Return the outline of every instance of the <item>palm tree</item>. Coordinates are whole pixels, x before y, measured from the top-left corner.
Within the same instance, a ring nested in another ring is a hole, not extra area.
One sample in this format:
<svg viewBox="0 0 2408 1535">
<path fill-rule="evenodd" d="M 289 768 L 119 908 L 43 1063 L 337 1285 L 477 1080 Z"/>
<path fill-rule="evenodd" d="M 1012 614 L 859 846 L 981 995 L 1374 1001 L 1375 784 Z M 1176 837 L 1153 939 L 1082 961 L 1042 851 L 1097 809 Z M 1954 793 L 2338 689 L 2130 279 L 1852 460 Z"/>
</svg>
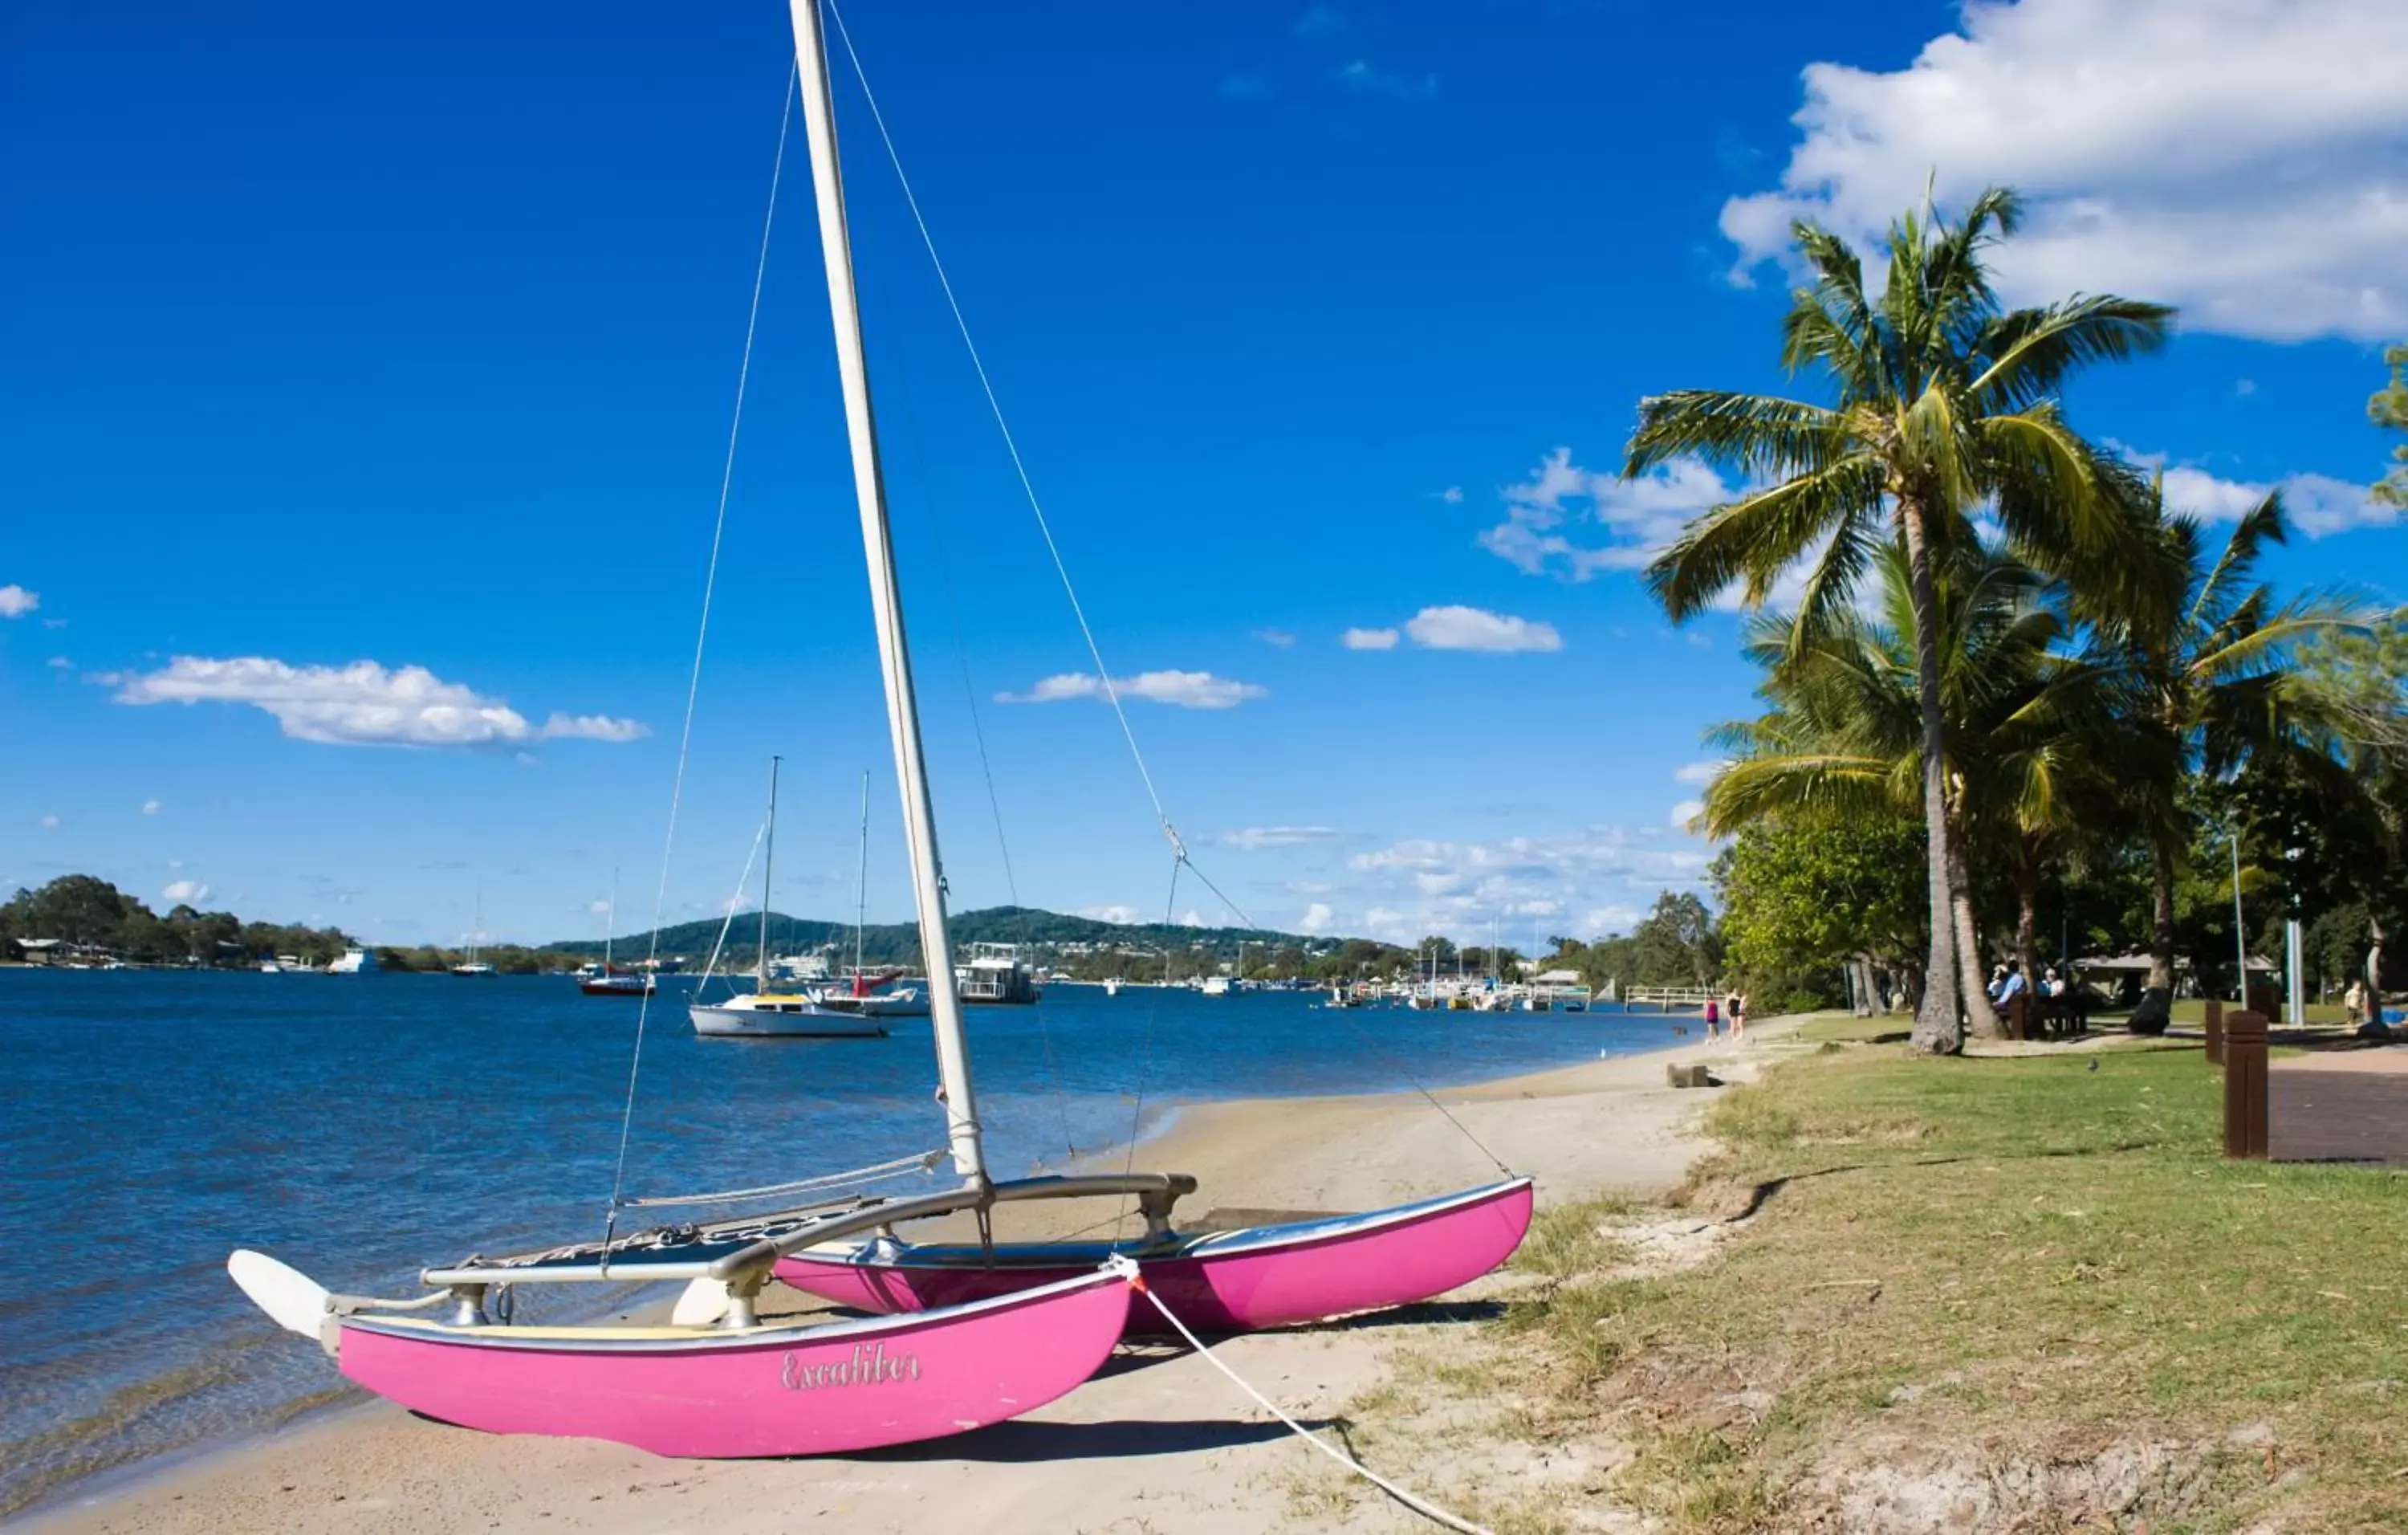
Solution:
<svg viewBox="0 0 2408 1535">
<path fill-rule="evenodd" d="M 1915 621 L 1921 797 L 1928 839 L 1930 952 L 1914 1037 L 1924 1051 L 1954 1051 L 1960 1039 L 1959 945 L 1951 918 L 1959 856 L 1949 822 L 1941 672 L 1931 567 L 1934 546 L 1959 538 L 1973 510 L 1990 505 L 2019 551 L 2051 570 L 2114 557 L 2128 537 L 2125 474 L 2070 429 L 2051 396 L 2083 365 L 2156 351 L 2168 336 L 2170 308 L 2113 296 L 2075 296 L 2044 307 L 2002 310 L 1984 265 L 1987 248 L 2016 229 L 2020 203 L 2010 190 L 1988 189 L 1954 225 L 1909 212 L 1887 236 L 1887 277 L 1877 298 L 1869 294 L 1859 256 L 1842 239 L 1809 221 L 1791 231 L 1814 281 L 1796 291 L 1784 323 L 1783 362 L 1789 370 L 1818 369 L 1829 386 L 1828 404 L 1721 391 L 1686 390 L 1643 399 L 1624 470 L 1631 478 L 1684 454 L 1702 457 L 1763 485 L 1699 516 L 1647 570 L 1649 585 L 1677 623 L 1738 583 L 1749 606 L 1760 606 L 1786 570 L 1812 562 L 1792 623 L 1803 632 L 1842 606 L 1883 545 L 1903 541 Z"/>
<path fill-rule="evenodd" d="M 2035 972 L 2038 893 L 2050 860 L 2079 840 L 2104 792 L 2105 724 L 2120 717 L 2110 692 L 2114 674 L 2086 653 L 2065 653 L 2066 628 L 2045 578 L 1990 548 L 1965 541 L 1946 550 L 1934 573 L 1952 847 L 1992 854 L 2006 867 L 2016 899 L 2015 950 L 2028 975 Z M 1877 559 L 1874 611 L 1838 610 L 1801 634 L 1787 615 L 1760 616 L 1750 624 L 1749 653 L 1768 672 L 1763 693 L 1774 709 L 1757 720 L 1723 726 L 1714 739 L 1736 756 L 1706 791 L 1702 822 L 1709 834 L 1726 837 L 1753 820 L 1789 813 L 1913 812 L 1919 797 L 1922 738 L 1912 573 L 1902 542 L 1893 542 Z M 1949 918 L 1972 1030 L 1985 1036 L 1999 1031 L 1978 974 L 1970 885 L 1960 866 L 1952 881 Z"/>
<path fill-rule="evenodd" d="M 2143 559 L 2121 569 L 2114 590 L 2077 593 L 2077 613 L 2115 653 L 2133 703 L 2135 739 L 2145 747 L 2127 782 L 2152 854 L 2152 936 L 2145 1006 L 2156 1011 L 2171 1000 L 2175 950 L 2174 883 L 2190 839 L 2180 803 L 2186 774 L 2223 779 L 2259 753 L 2297 747 L 2329 751 L 2346 727 L 2338 705 L 2290 671 L 2293 651 L 2305 640 L 2365 632 L 2375 616 L 2364 604 L 2344 595 L 2311 593 L 2279 604 L 2270 583 L 2250 584 L 2266 546 L 2286 543 L 2288 529 L 2279 493 L 2270 494 L 2236 524 L 2220 550 L 2214 550 L 2199 518 L 2165 513 L 2160 480 L 2147 495 L 2148 533 Z"/>
</svg>

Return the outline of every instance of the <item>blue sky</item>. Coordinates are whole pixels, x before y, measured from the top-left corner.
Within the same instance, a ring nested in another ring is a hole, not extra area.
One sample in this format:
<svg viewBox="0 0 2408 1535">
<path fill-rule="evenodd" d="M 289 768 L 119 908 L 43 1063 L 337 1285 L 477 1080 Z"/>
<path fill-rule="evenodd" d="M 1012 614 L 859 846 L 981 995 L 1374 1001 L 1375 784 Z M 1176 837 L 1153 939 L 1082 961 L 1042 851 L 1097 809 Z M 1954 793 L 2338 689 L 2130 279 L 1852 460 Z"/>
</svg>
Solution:
<svg viewBox="0 0 2408 1535">
<path fill-rule="evenodd" d="M 2401 531 L 2363 497 L 2388 448 L 2362 418 L 2384 341 L 2408 333 L 2408 13 L 2375 4 L 2097 0 L 1751 10 L 1572 4 L 1012 7 L 853 0 L 851 23 L 1116 677 L 1153 677 L 1131 715 L 1172 813 L 1207 872 L 1259 923 L 1397 938 L 1604 932 L 1701 870 L 1710 850 L 1674 826 L 1709 724 L 1750 707 L 1730 613 L 1670 631 L 1630 573 L 1667 530 L 1732 488 L 1701 465 L 1627 486 L 1611 479 L 1640 395 L 1684 385 L 1775 389 L 1783 225 L 1800 210 L 1862 233 L 1921 194 L 2014 181 L 2035 197 L 2033 232 L 2000 257 L 2010 297 L 2110 289 L 2182 304 L 2186 332 L 2169 356 L 2084 381 L 2069 403 L 2081 427 L 2166 463 L 2175 496 L 2216 516 L 2283 482 L 2310 527 L 2277 573 L 2406 596 Z M 161 904 L 197 890 L 249 915 L 334 922 L 379 941 L 452 940 L 472 925 L 526 940 L 591 932 L 619 868 L 624 927 L 648 920 L 789 45 L 783 7 L 437 3 L 381 13 L 268 0 L 227 13 L 32 1 L 0 17 L 0 882 L 90 868 Z M 1008 897 L 969 711 L 983 727 L 1021 899 L 1067 911 L 1163 911 L 1169 861 L 1050 567 L 850 82 L 840 81 L 856 241 L 951 884 L 958 907 Z M 772 751 L 787 758 L 779 907 L 847 911 L 858 774 L 874 771 L 872 914 L 909 909 L 807 186 L 797 157 L 780 203 L 667 916 L 719 911 L 746 858 Z M 1226 916 L 1191 882 L 1172 911 Z"/>
</svg>

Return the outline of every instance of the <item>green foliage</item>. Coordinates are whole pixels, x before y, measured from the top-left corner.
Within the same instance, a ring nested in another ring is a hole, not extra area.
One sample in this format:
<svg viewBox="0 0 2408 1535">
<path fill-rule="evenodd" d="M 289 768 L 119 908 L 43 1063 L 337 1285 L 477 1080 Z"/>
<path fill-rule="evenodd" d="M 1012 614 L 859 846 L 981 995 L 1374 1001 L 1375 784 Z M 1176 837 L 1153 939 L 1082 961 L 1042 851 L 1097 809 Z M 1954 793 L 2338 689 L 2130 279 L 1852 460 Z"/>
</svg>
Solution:
<svg viewBox="0 0 2408 1535">
<path fill-rule="evenodd" d="M 1545 968 L 1575 969 L 1588 985 L 1601 990 L 1606 984 L 1703 986 L 1719 983 L 1724 963 L 1723 938 L 1705 904 L 1693 892 L 1660 892 L 1650 912 L 1627 935 L 1612 935 L 1584 945 L 1567 938 L 1555 938 L 1556 952 L 1541 961 Z"/>
<path fill-rule="evenodd" d="M 2386 351 L 2385 361 L 2391 370 L 2390 384 L 2369 398 L 2369 419 L 2377 426 L 2395 431 L 2408 432 L 2408 344 L 2394 345 Z M 2395 446 L 2392 455 L 2396 466 L 2373 489 L 2375 498 L 2395 506 L 2408 506 L 2408 445 Z"/>
<path fill-rule="evenodd" d="M 1828 1006 L 1846 999 L 1839 967 L 1859 955 L 1888 970 L 1910 970 L 1920 959 L 1925 943 L 1925 840 L 1920 822 L 1894 810 L 1888 813 L 1763 822 L 1742 829 L 1714 864 L 1713 874 L 1728 957 L 1741 983 L 1759 996 L 1805 994 Z"/>
<path fill-rule="evenodd" d="M 17 941 L 56 939 L 137 964 L 212 966 L 254 964 L 280 954 L 293 954 L 318 965 L 338 956 L 352 941 L 337 928 L 314 929 L 303 925 L 246 924 L 227 912 L 202 912 L 188 905 L 178 905 L 163 918 L 137 898 L 95 877 L 73 873 L 54 880 L 38 890 L 21 889 L 0 911 L 0 942 L 13 948 Z"/>
</svg>

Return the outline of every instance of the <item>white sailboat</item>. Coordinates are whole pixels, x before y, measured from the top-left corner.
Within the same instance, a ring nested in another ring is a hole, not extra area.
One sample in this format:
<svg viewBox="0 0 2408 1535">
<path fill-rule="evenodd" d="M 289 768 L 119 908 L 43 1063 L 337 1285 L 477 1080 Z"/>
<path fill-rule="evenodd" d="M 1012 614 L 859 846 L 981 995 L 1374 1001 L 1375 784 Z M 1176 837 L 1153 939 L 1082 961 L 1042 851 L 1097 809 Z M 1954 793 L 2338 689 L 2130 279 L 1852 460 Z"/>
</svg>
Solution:
<svg viewBox="0 0 2408 1535">
<path fill-rule="evenodd" d="M 873 976 L 865 963 L 866 896 L 868 836 L 870 773 L 863 774 L 856 879 L 856 915 L 853 964 L 847 976 L 810 988 L 810 996 L 823 1007 L 835 1011 L 883 1019 L 928 1016 L 931 1010 L 923 987 L 894 983 L 903 972 L 891 968 Z"/>
<path fill-rule="evenodd" d="M 773 756 L 763 865 L 761 908 L 753 992 L 738 994 L 717 1003 L 694 1002 L 687 1011 L 696 1034 L 715 1038 L 771 1039 L 882 1038 L 888 1030 L 878 1018 L 824 1007 L 811 992 L 782 992 L 772 990 L 768 926 L 780 757 Z"/>
<path fill-rule="evenodd" d="M 466 935 L 466 960 L 450 968 L 452 975 L 465 978 L 491 978 L 498 973 L 494 966 L 479 959 L 480 947 L 485 936 L 482 929 L 480 891 L 475 902 L 475 929 Z"/>
</svg>

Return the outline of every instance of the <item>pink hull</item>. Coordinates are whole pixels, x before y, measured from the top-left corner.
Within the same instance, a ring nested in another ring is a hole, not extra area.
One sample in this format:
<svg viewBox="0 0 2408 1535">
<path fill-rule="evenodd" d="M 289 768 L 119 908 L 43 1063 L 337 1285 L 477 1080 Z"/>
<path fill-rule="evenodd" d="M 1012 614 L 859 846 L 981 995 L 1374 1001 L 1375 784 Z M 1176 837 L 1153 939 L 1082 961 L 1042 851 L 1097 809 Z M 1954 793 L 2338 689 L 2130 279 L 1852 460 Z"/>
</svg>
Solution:
<svg viewBox="0 0 2408 1535">
<path fill-rule="evenodd" d="M 1181 1254 L 1138 1259 L 1145 1284 L 1182 1321 L 1198 1331 L 1254 1330 L 1414 1302 L 1456 1287 L 1496 1269 L 1519 1246 L 1531 1219 L 1533 1193 L 1527 1179 L 1393 1211 L 1195 1238 Z M 867 1312 L 902 1313 L 979 1300 L 1053 1282 L 1092 1268 L 1101 1251 L 1074 1244 L 1004 1245 L 991 1267 L 976 1248 L 883 1248 L 866 1243 L 846 1259 L 790 1256 L 777 1262 L 776 1277 L 806 1292 Z M 1126 1327 L 1134 1335 L 1170 1331 L 1154 1307 L 1131 1295 Z"/>
<path fill-rule="evenodd" d="M 1124 1279 L 1089 1271 L 1087 1281 L 979 1309 L 694 1340 L 633 1339 L 586 1346 L 509 1341 L 506 1327 L 451 1333 L 354 1316 L 342 1328 L 342 1373 L 368 1389 L 437 1419 L 492 1432 L 588 1437 L 621 1442 L 665 1456 L 767 1456 L 837 1453 L 931 1439 L 1009 1418 L 1057 1399 L 1092 1376 L 1122 1335 L 1129 1293 Z"/>
</svg>

